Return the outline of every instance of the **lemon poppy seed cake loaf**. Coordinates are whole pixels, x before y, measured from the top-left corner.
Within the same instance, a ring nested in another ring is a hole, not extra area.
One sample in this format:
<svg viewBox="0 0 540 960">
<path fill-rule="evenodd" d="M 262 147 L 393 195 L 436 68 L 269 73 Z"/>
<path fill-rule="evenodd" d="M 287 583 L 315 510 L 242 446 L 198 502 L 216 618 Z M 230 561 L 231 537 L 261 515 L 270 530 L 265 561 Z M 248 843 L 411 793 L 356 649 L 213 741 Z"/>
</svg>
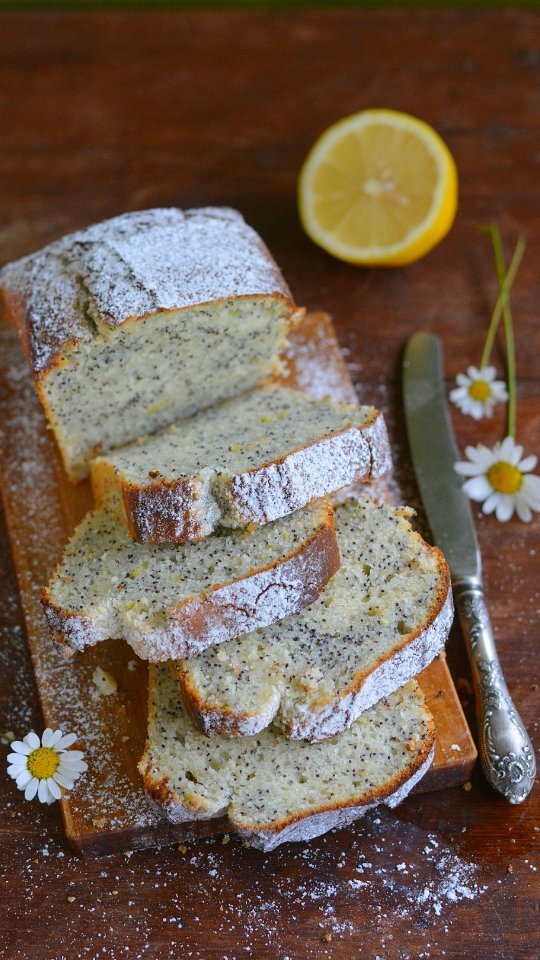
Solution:
<svg viewBox="0 0 540 960">
<path fill-rule="evenodd" d="M 218 525 L 233 527 L 264 524 L 284 516 L 321 497 L 353 483 L 372 480 L 384 474 L 390 465 L 389 443 L 383 416 L 372 407 L 359 407 L 315 399 L 285 386 L 267 385 L 202 412 L 159 433 L 92 461 L 90 469 L 95 499 L 126 523 L 132 536 L 140 542 L 178 542 L 201 539 L 214 531 Z"/>
<path fill-rule="evenodd" d="M 424 670 L 443 647 L 452 622 L 453 608 L 449 571 L 438 549 L 427 545 L 411 527 L 407 511 L 366 500 L 349 500 L 335 509 L 335 525 L 342 566 L 312 605 L 274 625 L 208 650 L 190 660 L 175 664 L 182 700 L 194 724 L 207 735 L 218 733 L 230 736 L 253 735 L 273 722 L 290 738 L 318 741 L 338 733 L 351 725 L 362 712 Z"/>
<path fill-rule="evenodd" d="M 320 500 L 313 505 L 264 527 L 217 534 L 193 544 L 139 544 L 131 539 L 125 526 L 101 508 L 90 512 L 75 531 L 41 598 L 51 631 L 69 654 L 109 638 L 124 638 L 143 659 L 154 661 L 191 656 L 210 645 L 223 642 L 297 611 L 312 602 L 340 565 L 332 506 Z"/>
<path fill-rule="evenodd" d="M 72 480 L 86 476 L 90 458 L 257 385 L 276 371 L 289 329 L 302 312 L 296 310 L 284 279 L 263 242 L 234 209 L 210 207 L 192 210 L 158 209 L 129 213 L 77 232 L 1 269 L 0 282 L 8 316 L 16 326 L 32 366 L 36 385 Z"/>
<path fill-rule="evenodd" d="M 395 807 L 428 770 L 434 756 L 434 724 L 419 686 L 414 680 L 367 711 L 347 731 L 324 743 L 314 744 L 287 740 L 275 729 L 267 729 L 253 737 L 243 737 L 233 741 L 219 736 L 207 737 L 193 729 L 178 700 L 178 689 L 167 665 L 151 665 L 149 683 L 148 740 L 139 767 L 147 792 L 174 823 L 222 817 L 222 831 L 233 830 L 258 849 L 271 850 L 283 842 L 308 840 L 337 827 L 346 826 L 380 803 Z"/>
</svg>

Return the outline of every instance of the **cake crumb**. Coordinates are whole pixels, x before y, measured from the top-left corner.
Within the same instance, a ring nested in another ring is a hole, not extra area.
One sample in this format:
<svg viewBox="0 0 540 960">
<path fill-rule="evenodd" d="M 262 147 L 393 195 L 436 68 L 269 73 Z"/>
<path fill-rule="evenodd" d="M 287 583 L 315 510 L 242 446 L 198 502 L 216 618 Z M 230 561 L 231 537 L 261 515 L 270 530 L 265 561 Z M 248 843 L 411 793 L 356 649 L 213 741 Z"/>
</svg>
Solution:
<svg viewBox="0 0 540 960">
<path fill-rule="evenodd" d="M 101 695 L 108 696 L 116 692 L 118 688 L 118 685 L 116 680 L 110 673 L 99 666 L 97 666 L 92 675 L 92 681 Z"/>
<path fill-rule="evenodd" d="M 321 938 L 323 942 L 331 942 L 332 940 L 332 933 L 328 932 L 327 932 Z"/>
<path fill-rule="evenodd" d="M 472 789 L 472 783 L 469 781 L 468 781 L 463 784 L 463 789 L 467 792 L 471 791 Z"/>
</svg>

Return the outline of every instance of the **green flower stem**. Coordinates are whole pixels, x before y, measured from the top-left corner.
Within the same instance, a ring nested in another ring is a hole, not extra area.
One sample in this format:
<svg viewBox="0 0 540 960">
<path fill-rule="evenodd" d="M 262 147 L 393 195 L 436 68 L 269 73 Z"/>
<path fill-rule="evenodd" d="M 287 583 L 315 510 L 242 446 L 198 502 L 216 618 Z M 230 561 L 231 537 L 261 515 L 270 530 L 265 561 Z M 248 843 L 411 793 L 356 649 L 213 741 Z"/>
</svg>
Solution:
<svg viewBox="0 0 540 960">
<path fill-rule="evenodd" d="M 515 439 L 516 431 L 516 408 L 517 396 L 515 344 L 513 322 L 509 294 L 505 290 L 503 301 L 503 318 L 505 334 L 507 361 L 508 394 L 507 435 Z M 506 271 L 501 237 L 499 229 L 492 228 L 491 235 L 493 249 L 500 291 L 503 291 Z M 520 250 L 522 257 L 525 247 L 525 241 L 523 237 L 519 237 L 514 253 L 513 261 Z"/>
<path fill-rule="evenodd" d="M 498 265 L 497 268 L 500 290 L 490 322 L 479 367 L 483 368 L 488 365 L 498 328 L 501 316 L 504 310 L 505 304 L 508 300 L 509 293 L 522 259 L 526 244 L 523 237 L 519 237 L 507 273 L 505 267 L 499 228 L 491 226 L 480 228 L 484 232 L 489 232 L 491 236 L 493 245 L 500 253 L 501 273 Z M 495 254 L 497 264 L 498 254 Z"/>
</svg>

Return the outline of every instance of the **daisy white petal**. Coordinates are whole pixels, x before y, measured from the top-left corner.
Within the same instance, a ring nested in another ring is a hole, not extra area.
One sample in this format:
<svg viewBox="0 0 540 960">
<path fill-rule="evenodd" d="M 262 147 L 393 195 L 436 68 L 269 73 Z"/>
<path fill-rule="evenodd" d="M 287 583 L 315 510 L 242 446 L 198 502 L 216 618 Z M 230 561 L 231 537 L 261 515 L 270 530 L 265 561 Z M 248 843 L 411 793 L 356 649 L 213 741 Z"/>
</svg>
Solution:
<svg viewBox="0 0 540 960">
<path fill-rule="evenodd" d="M 27 756 L 31 753 L 33 748 L 26 743 L 21 741 L 13 741 L 10 745 L 12 750 L 16 753 Z"/>
<path fill-rule="evenodd" d="M 22 754 L 18 753 L 10 753 L 7 757 L 8 763 L 15 765 L 26 766 L 27 760 L 27 755 Z"/>
<path fill-rule="evenodd" d="M 523 454 L 523 447 L 516 445 L 514 439 L 511 437 L 506 437 L 498 447 L 498 455 L 497 459 L 517 465 Z"/>
<path fill-rule="evenodd" d="M 58 768 L 61 771 L 65 771 L 70 776 L 74 775 L 78 770 L 87 769 L 87 764 L 82 760 L 70 761 L 69 754 L 62 754 L 60 757 L 60 762 Z"/>
<path fill-rule="evenodd" d="M 476 464 L 472 464 L 467 461 L 459 461 L 455 463 L 454 468 L 456 472 L 463 476 L 475 476 L 482 475 L 486 468 L 482 465 Z"/>
<path fill-rule="evenodd" d="M 38 794 L 38 798 L 41 803 L 48 803 L 49 793 L 46 779 L 39 780 Z"/>
<path fill-rule="evenodd" d="M 500 402 L 504 402 L 509 399 L 507 388 L 503 382 L 499 381 L 495 381 L 491 386 L 492 394 L 496 401 Z"/>
<path fill-rule="evenodd" d="M 86 771 L 76 769 L 64 768 L 60 768 L 55 772 L 54 777 L 58 776 L 63 777 L 74 782 Z"/>
<path fill-rule="evenodd" d="M 479 401 L 473 401 L 470 405 L 470 415 L 476 420 L 481 420 L 485 416 L 491 416 L 491 411 L 489 402 L 487 401 L 483 403 Z"/>
<path fill-rule="evenodd" d="M 533 519 L 533 514 L 530 508 L 527 504 L 519 495 L 516 499 L 516 511 L 518 516 L 523 522 L 528 523 Z"/>
<path fill-rule="evenodd" d="M 499 496 L 496 492 L 492 492 L 482 505 L 482 511 L 486 514 L 490 514 L 494 512 L 496 508 L 498 501 Z"/>
<path fill-rule="evenodd" d="M 465 448 L 465 454 L 471 461 L 484 466 L 489 465 L 496 460 L 496 456 L 495 451 L 480 443 L 475 447 L 470 445 Z"/>
<path fill-rule="evenodd" d="M 83 761 L 78 761 L 74 764 L 60 763 L 57 771 L 70 777 L 76 777 L 87 770 L 87 764 Z"/>
<path fill-rule="evenodd" d="M 67 762 L 72 763 L 80 761 L 84 757 L 84 753 L 82 751 L 70 750 L 61 754 L 61 763 Z"/>
<path fill-rule="evenodd" d="M 58 785 L 53 778 L 50 778 L 46 781 L 48 790 L 52 797 L 57 800 L 61 799 L 61 791 Z"/>
<path fill-rule="evenodd" d="M 43 733 L 41 739 L 41 745 L 45 747 L 49 747 L 53 744 L 51 742 L 54 736 L 54 731 L 50 728 L 46 728 Z"/>
<path fill-rule="evenodd" d="M 74 780 L 60 772 L 56 771 L 53 775 L 53 779 L 60 785 L 64 787 L 69 790 L 73 789 L 74 784 Z"/>
<path fill-rule="evenodd" d="M 27 785 L 32 779 L 32 774 L 26 769 L 21 771 L 16 778 L 16 783 L 17 787 L 21 790 L 25 789 Z"/>
<path fill-rule="evenodd" d="M 58 751 L 67 749 L 69 747 L 77 740 L 77 735 L 73 733 L 67 734 L 62 736 L 61 731 L 57 731 L 60 733 L 60 738 L 55 746 Z"/>
<path fill-rule="evenodd" d="M 24 796 L 26 800 L 33 800 L 37 793 L 40 781 L 37 780 L 37 778 L 33 778 L 26 787 Z"/>
<path fill-rule="evenodd" d="M 44 731 L 42 738 L 42 745 L 46 747 L 56 747 L 57 749 L 58 743 L 62 737 L 62 732 L 59 730 L 54 731 L 49 728 Z"/>
<path fill-rule="evenodd" d="M 521 460 L 517 465 L 521 472 L 526 473 L 532 470 L 536 467 L 538 460 L 537 456 L 531 455 Z"/>
<path fill-rule="evenodd" d="M 506 522 L 513 516 L 515 497 L 503 494 L 498 494 L 498 499 L 495 510 L 497 519 L 501 522 Z"/>
<path fill-rule="evenodd" d="M 16 780 L 20 775 L 22 773 L 27 769 L 24 767 L 9 765 L 7 769 L 8 774 L 11 778 Z"/>
<path fill-rule="evenodd" d="M 536 475 L 528 475 L 523 478 L 520 494 L 533 509 L 540 510 L 540 478 Z"/>
<path fill-rule="evenodd" d="M 484 474 L 469 479 L 463 486 L 464 492 L 472 499 L 476 501 L 481 502 L 487 498 L 491 492 L 492 488 Z"/>
<path fill-rule="evenodd" d="M 40 739 L 35 732 L 32 731 L 23 738 L 23 743 L 30 747 L 30 751 L 37 749 L 41 744 Z"/>
</svg>

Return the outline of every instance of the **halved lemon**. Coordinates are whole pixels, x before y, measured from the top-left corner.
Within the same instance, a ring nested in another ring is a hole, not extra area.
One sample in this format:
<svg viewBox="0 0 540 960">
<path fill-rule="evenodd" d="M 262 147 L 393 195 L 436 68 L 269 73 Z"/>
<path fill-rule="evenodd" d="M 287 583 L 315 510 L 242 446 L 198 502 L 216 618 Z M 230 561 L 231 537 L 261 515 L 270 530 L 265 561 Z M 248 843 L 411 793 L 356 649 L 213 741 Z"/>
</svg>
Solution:
<svg viewBox="0 0 540 960">
<path fill-rule="evenodd" d="M 301 170 L 299 182 L 299 212 L 304 229 L 313 241 L 338 258 L 356 264 L 389 266 L 411 263 L 430 251 L 449 231 L 456 213 L 458 188 L 456 165 L 448 148 L 436 131 L 423 121 L 410 115 L 387 109 L 370 109 L 345 118 L 328 128 L 312 147 Z"/>
</svg>

